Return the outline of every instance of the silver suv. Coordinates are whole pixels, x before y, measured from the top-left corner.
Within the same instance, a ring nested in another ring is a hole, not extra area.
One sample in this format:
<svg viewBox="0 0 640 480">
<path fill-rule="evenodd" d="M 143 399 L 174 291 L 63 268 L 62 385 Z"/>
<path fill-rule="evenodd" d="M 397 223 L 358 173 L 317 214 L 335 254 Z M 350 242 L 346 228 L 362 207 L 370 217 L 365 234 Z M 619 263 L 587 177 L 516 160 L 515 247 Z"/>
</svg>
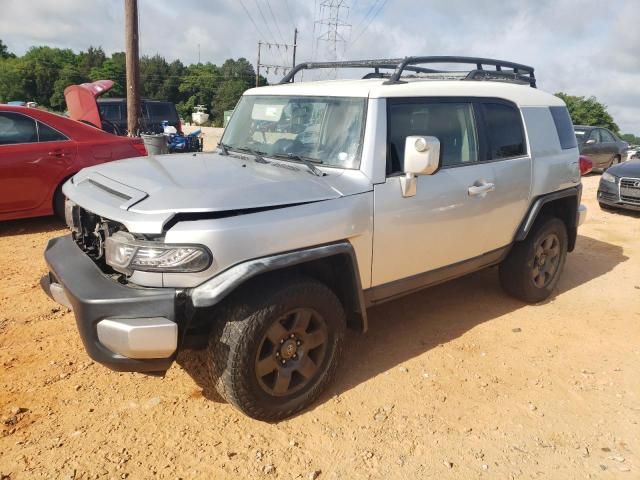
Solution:
<svg viewBox="0 0 640 480">
<path fill-rule="evenodd" d="M 499 265 L 500 281 L 508 294 L 527 302 L 540 302 L 551 295 L 587 210 L 580 204 L 581 188 L 576 139 L 566 107 L 559 98 L 536 89 L 533 68 L 509 62 L 470 57 L 410 57 L 405 59 L 301 64 L 277 85 L 248 90 L 241 98 L 216 153 L 153 156 L 117 161 L 83 170 L 65 184 L 66 216 L 72 235 L 51 239 L 44 253 L 51 272 L 41 282 L 47 294 L 73 310 L 85 348 L 92 359 L 118 371 L 165 372 L 179 356 L 194 368 L 205 387 L 215 387 L 233 405 L 254 418 L 273 421 L 292 415 L 315 400 L 335 375 L 347 328 L 367 331 L 367 308 L 486 267 Z M 319 68 L 373 69 L 363 79 L 294 83 L 290 80 L 300 70 Z M 471 72 L 448 71 L 424 66 L 435 63 L 472 64 Z"/>
</svg>

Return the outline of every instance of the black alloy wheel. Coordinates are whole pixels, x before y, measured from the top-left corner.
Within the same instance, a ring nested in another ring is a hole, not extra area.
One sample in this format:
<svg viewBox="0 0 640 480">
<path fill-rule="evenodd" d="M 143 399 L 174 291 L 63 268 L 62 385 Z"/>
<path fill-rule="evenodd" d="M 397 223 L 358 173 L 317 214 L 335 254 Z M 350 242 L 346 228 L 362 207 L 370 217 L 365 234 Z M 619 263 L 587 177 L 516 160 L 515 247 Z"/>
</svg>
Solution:
<svg viewBox="0 0 640 480">
<path fill-rule="evenodd" d="M 535 286 L 539 288 L 544 288 L 552 281 L 558 269 L 560 258 L 560 241 L 558 237 L 555 233 L 550 233 L 540 241 L 536 249 L 533 267 L 531 271 L 531 277 Z"/>
<path fill-rule="evenodd" d="M 301 390 L 313 380 L 319 372 L 326 354 L 328 338 L 328 334 L 326 322 L 318 312 L 309 308 L 300 308 L 289 312 L 276 320 L 267 331 L 261 342 L 255 362 L 255 374 L 260 386 L 267 394 L 275 396 L 286 396 Z"/>
</svg>

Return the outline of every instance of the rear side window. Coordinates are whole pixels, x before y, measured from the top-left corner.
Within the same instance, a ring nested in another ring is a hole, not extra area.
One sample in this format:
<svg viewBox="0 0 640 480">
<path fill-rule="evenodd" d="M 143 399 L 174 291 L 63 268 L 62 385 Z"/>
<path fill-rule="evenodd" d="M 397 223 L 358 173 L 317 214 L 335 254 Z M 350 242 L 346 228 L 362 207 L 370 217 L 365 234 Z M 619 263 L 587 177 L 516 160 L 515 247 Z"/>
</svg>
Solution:
<svg viewBox="0 0 640 480">
<path fill-rule="evenodd" d="M 171 121 L 175 119 L 176 115 L 173 105 L 167 102 L 150 102 L 146 104 L 149 118 L 155 120 L 160 121 L 164 120 Z"/>
<path fill-rule="evenodd" d="M 525 155 L 526 152 L 523 127 L 521 117 L 519 110 L 512 106 L 499 103 L 485 103 L 483 105 L 488 141 L 488 159 L 490 160 L 520 156 Z"/>
<path fill-rule="evenodd" d="M 559 139 L 562 150 L 563 149 L 577 148 L 576 135 L 579 131 L 574 131 L 573 125 L 567 108 L 563 106 L 556 106 L 552 107 L 548 107 L 553 118 Z M 584 136 L 583 132 L 580 133 Z"/>
<path fill-rule="evenodd" d="M 0 112 L 0 145 L 33 143 L 38 141 L 36 126 L 36 122 L 32 119 L 24 115 L 12 112 Z"/>
<path fill-rule="evenodd" d="M 600 136 L 600 141 L 606 143 L 610 143 L 615 142 L 615 140 L 612 134 L 606 130 L 602 129 L 599 130 Z"/>
<path fill-rule="evenodd" d="M 64 135 L 45 124 L 38 121 L 38 136 L 40 142 L 63 141 L 68 140 Z"/>
</svg>

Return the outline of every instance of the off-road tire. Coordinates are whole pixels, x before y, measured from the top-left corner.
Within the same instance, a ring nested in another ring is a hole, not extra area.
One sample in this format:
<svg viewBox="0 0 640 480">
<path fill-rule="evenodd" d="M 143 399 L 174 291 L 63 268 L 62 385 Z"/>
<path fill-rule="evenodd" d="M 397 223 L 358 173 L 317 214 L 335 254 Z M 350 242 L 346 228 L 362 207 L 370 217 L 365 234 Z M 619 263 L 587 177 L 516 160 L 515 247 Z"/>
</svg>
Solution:
<svg viewBox="0 0 640 480">
<path fill-rule="evenodd" d="M 208 374 L 210 380 L 222 397 L 248 416 L 260 420 L 273 422 L 292 416 L 315 401 L 334 377 L 342 350 L 346 326 L 346 320 L 343 306 L 335 294 L 325 285 L 309 277 L 296 275 L 271 277 L 266 281 L 253 282 L 227 299 L 214 315 L 214 323 L 208 345 Z M 270 396 L 260 385 L 256 371 L 256 359 L 267 332 L 281 316 L 296 308 L 309 308 L 314 310 L 325 320 L 327 335 L 326 347 L 323 360 L 318 367 L 318 371 L 301 390 L 285 396 Z"/>
<path fill-rule="evenodd" d="M 528 303 L 536 303 L 547 299 L 552 293 L 557 284 L 563 269 L 567 253 L 568 239 L 566 225 L 559 219 L 554 217 L 538 219 L 525 240 L 516 243 L 504 261 L 500 264 L 499 271 L 500 282 L 504 290 L 511 296 Z M 556 239 L 558 243 L 559 254 L 556 267 L 548 282 L 541 286 L 535 285 L 533 277 L 535 268 L 537 267 L 537 252 L 543 242 L 550 238 Z"/>
</svg>

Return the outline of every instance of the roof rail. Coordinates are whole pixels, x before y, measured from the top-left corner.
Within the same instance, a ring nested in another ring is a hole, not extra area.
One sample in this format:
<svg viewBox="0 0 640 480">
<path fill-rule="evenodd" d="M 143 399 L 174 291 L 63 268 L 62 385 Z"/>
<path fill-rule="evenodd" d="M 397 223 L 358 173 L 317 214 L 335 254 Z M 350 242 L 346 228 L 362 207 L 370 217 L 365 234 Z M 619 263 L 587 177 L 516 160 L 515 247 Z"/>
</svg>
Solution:
<svg viewBox="0 0 640 480">
<path fill-rule="evenodd" d="M 425 64 L 444 63 L 466 64 L 475 66 L 463 80 L 480 80 L 509 81 L 528 84 L 532 87 L 536 88 L 536 81 L 533 67 L 508 61 L 476 57 L 450 56 L 423 56 L 391 59 L 363 60 L 331 62 L 314 62 L 302 63 L 296 66 L 283 77 L 279 84 L 290 83 L 298 71 L 310 69 L 349 68 L 374 68 L 373 74 L 368 74 L 363 78 L 384 77 L 378 70 L 383 69 L 394 70 L 388 80 L 383 83 L 387 85 L 405 83 L 401 78 L 403 72 L 408 71 L 416 73 L 455 73 L 447 70 L 433 69 L 420 66 Z M 495 67 L 494 69 L 486 69 L 485 65 Z"/>
</svg>

